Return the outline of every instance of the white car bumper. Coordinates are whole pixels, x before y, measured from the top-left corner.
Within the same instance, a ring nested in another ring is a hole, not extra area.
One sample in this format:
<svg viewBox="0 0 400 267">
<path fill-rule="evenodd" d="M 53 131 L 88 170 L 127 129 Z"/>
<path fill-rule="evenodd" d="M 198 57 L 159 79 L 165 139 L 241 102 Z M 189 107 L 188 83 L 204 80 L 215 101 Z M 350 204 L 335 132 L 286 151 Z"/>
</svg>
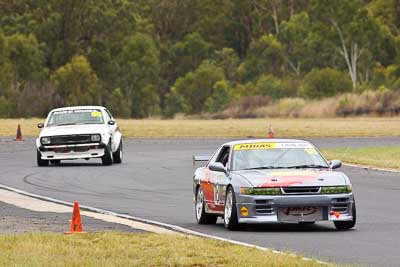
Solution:
<svg viewBox="0 0 400 267">
<path fill-rule="evenodd" d="M 77 159 L 98 158 L 104 156 L 104 152 L 105 144 L 78 144 L 76 145 L 70 145 L 48 146 L 40 146 L 39 150 L 41 154 L 41 158 L 44 160 L 62 160 Z"/>
</svg>

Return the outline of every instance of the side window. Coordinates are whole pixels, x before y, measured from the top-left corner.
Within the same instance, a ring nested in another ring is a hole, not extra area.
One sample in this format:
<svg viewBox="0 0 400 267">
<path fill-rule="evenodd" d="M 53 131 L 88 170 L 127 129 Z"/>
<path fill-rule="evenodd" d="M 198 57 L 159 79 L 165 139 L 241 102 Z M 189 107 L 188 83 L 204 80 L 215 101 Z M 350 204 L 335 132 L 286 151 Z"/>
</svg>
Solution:
<svg viewBox="0 0 400 267">
<path fill-rule="evenodd" d="M 111 120 L 111 117 L 108 111 L 106 109 L 105 111 L 105 118 L 106 122 L 107 122 Z"/>
<path fill-rule="evenodd" d="M 229 160 L 230 151 L 230 147 L 228 145 L 227 147 L 223 147 L 221 151 L 216 160 L 216 162 L 219 162 L 222 163 L 226 168 Z"/>
<path fill-rule="evenodd" d="M 216 162 L 216 160 L 219 155 L 222 148 L 218 148 L 214 153 L 210 160 L 208 161 L 207 165 L 207 167 L 209 163 Z"/>
<path fill-rule="evenodd" d="M 110 118 L 110 121 L 113 117 L 110 112 L 110 110 L 109 112 L 106 108 L 105 110 L 106 112 Z"/>
</svg>

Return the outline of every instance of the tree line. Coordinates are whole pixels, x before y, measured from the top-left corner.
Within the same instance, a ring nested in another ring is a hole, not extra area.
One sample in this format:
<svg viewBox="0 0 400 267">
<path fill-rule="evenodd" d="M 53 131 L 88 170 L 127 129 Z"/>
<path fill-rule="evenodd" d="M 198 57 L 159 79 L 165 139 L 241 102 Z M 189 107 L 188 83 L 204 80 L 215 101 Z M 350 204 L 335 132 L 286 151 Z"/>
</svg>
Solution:
<svg viewBox="0 0 400 267">
<path fill-rule="evenodd" d="M 177 113 L 194 114 L 220 111 L 230 102 L 253 96 L 267 96 L 273 99 L 288 97 L 322 98 L 346 92 L 360 93 L 366 90 L 400 90 L 400 2 L 395 0 L 169 0 L 0 0 L 0 117 L 44 116 L 50 108 L 69 105 L 99 104 L 108 106 L 116 116 L 140 118 L 157 115 L 170 117 Z"/>
</svg>

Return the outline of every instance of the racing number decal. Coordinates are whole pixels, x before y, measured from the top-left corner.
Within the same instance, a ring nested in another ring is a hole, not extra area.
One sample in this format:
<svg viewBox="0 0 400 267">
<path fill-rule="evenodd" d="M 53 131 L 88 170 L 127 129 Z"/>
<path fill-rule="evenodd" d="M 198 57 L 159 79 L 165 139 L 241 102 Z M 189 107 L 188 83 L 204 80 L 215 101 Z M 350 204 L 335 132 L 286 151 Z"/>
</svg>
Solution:
<svg viewBox="0 0 400 267">
<path fill-rule="evenodd" d="M 226 187 L 226 181 L 227 177 L 223 174 L 219 174 L 215 176 L 214 177 L 213 185 L 214 199 L 214 203 L 217 205 L 223 205 L 225 198 L 224 190 Z"/>
<path fill-rule="evenodd" d="M 223 210 L 224 194 L 224 189 L 225 187 L 221 181 L 222 177 L 218 175 L 216 175 L 209 171 L 205 171 L 203 180 L 202 178 L 201 181 L 201 186 L 203 190 L 205 199 L 207 204 L 207 208 L 213 211 L 218 212 L 222 212 Z"/>
<path fill-rule="evenodd" d="M 92 111 L 91 114 L 92 117 L 101 117 L 102 115 L 102 113 L 98 111 Z"/>
<path fill-rule="evenodd" d="M 214 203 L 219 205 L 223 204 L 224 200 L 223 194 L 224 190 L 224 186 L 220 184 L 219 185 L 218 182 L 214 185 Z"/>
</svg>

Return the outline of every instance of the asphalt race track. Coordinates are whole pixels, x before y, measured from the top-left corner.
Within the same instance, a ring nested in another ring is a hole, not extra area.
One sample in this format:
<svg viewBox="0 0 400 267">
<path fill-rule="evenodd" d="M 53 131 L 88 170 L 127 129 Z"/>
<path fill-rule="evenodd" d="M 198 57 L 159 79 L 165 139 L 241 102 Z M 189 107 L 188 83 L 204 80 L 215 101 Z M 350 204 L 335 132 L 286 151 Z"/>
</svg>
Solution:
<svg viewBox="0 0 400 267">
<path fill-rule="evenodd" d="M 42 168 L 36 167 L 36 154 L 33 140 L 22 142 L 12 142 L 11 138 L 0 140 L 0 183 L 33 193 L 71 202 L 77 200 L 81 204 L 181 226 L 201 232 L 272 248 L 302 253 L 306 256 L 341 263 L 353 263 L 365 265 L 398 266 L 400 261 L 400 174 L 347 167 L 342 168 L 351 178 L 356 196 L 358 221 L 355 230 L 338 232 L 331 223 L 320 223 L 310 226 L 288 224 L 257 226 L 248 226 L 245 231 L 233 232 L 225 230 L 221 221 L 215 226 L 196 225 L 193 209 L 192 180 L 193 169 L 192 154 L 211 154 L 225 139 L 162 139 L 152 140 L 126 139 L 124 143 L 125 155 L 123 164 L 108 167 L 102 166 L 99 160 L 63 162 L 60 166 L 54 166 Z M 310 140 L 320 148 L 350 146 L 356 147 L 377 145 L 381 146 L 400 145 L 400 138 L 391 138 L 331 138 Z"/>
</svg>

